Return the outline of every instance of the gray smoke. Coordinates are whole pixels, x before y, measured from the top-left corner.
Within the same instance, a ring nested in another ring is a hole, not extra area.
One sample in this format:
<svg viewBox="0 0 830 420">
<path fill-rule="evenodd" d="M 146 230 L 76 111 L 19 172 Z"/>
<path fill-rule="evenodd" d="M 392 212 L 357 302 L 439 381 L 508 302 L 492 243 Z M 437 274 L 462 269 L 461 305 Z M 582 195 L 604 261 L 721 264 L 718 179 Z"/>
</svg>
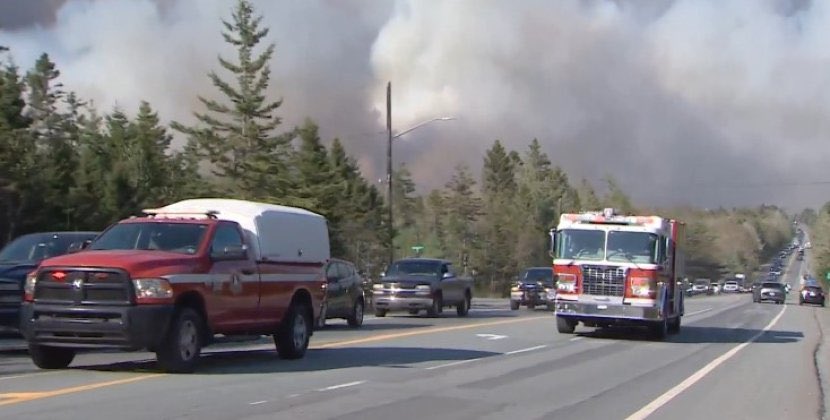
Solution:
<svg viewBox="0 0 830 420">
<path fill-rule="evenodd" d="M 272 93 L 286 101 L 280 111 L 288 128 L 309 115 L 321 124 L 324 137 L 339 136 L 359 159 L 367 176 L 377 180 L 384 169 L 385 82 L 393 81 L 393 124 L 399 131 L 436 116 L 455 116 L 457 120 L 430 124 L 396 141 L 396 164 L 405 160 L 422 189 L 442 186 L 460 161 L 478 171 L 484 151 L 497 139 L 520 151 L 536 136 L 554 161 L 575 177 L 598 181 L 609 173 L 638 201 L 655 205 L 690 204 L 701 206 L 779 204 L 791 208 L 820 205 L 830 197 L 830 177 L 824 169 L 830 150 L 825 144 L 830 132 L 830 72 L 825 70 L 830 59 L 830 3 L 801 0 L 598 0 L 434 1 L 286 0 L 255 2 L 277 45 Z M 150 101 L 166 119 L 190 121 L 197 93 L 213 95 L 204 73 L 217 68 L 216 55 L 233 56 L 219 36 L 219 18 L 228 18 L 232 0 L 69 0 L 65 2 L 15 2 L 13 26 L 1 25 L 0 44 L 11 45 L 16 62 L 28 67 L 42 50 L 51 53 L 62 70 L 65 84 L 104 108 L 117 104 L 132 112 L 142 98 Z"/>
</svg>

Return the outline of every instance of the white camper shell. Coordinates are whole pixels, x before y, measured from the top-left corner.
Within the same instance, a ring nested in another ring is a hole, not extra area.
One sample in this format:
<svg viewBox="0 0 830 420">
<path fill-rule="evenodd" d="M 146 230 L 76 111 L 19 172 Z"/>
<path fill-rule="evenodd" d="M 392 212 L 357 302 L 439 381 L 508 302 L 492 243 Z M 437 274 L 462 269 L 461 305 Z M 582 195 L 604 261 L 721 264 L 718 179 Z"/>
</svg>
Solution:
<svg viewBox="0 0 830 420">
<path fill-rule="evenodd" d="M 253 254 L 257 261 L 282 262 L 323 263 L 330 259 L 330 248 L 327 221 L 324 216 L 304 209 L 278 205 L 233 199 L 201 198 L 184 200 L 156 209 L 149 209 L 144 212 L 158 217 L 180 217 L 184 214 L 207 216 L 212 213 L 217 219 L 237 222 L 245 232 Z"/>
</svg>

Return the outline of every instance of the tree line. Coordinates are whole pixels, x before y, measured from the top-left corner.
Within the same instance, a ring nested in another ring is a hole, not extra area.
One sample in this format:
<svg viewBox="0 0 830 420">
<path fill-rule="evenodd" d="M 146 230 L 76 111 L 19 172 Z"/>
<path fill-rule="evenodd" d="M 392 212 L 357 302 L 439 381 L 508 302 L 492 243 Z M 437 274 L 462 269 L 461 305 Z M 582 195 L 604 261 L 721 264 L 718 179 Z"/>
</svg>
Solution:
<svg viewBox="0 0 830 420">
<path fill-rule="evenodd" d="M 330 222 L 332 255 L 353 261 L 373 279 L 384 267 L 387 249 L 394 244 L 398 258 L 422 249 L 420 255 L 447 258 L 474 275 L 481 293 L 506 294 L 510 281 L 523 266 L 550 266 L 548 230 L 555 226 L 560 213 L 614 207 L 628 213 L 647 211 L 677 216 L 688 222 L 688 266 L 691 275 L 712 277 L 753 270 L 792 236 L 786 213 L 774 207 L 723 210 L 637 208 L 612 177 L 606 177 L 600 193 L 586 180 L 574 181 L 544 153 L 540 142 L 534 138 L 524 151 L 509 150 L 497 139 L 484 155 L 481 175 L 477 177 L 469 166 L 459 165 L 445 186 L 420 195 L 405 164 L 393 174 L 394 237 L 387 234 L 386 201 L 376 185 L 366 179 L 340 139 L 322 140 L 316 123 L 310 118 L 298 127 L 284 128 L 279 113 L 283 100 L 267 97 L 275 44 L 266 42 L 268 31 L 248 0 L 238 0 L 228 21 L 222 20 L 224 40 L 236 49 L 236 58 L 219 57 L 219 70 L 207 74 L 215 90 L 198 96 L 202 109 L 194 113 L 196 123 L 189 125 L 174 121 L 167 127 L 149 102 L 142 102 L 134 114 L 119 107 L 103 112 L 60 84 L 60 69 L 45 52 L 25 73 L 13 61 L 9 48 L 0 48 L 5 61 L 0 71 L 0 210 L 0 243 L 30 231 L 97 230 L 140 211 L 186 198 L 216 196 L 269 202 L 306 208 L 325 215 Z M 177 149 L 171 146 L 175 132 L 187 139 L 183 147 Z"/>
</svg>

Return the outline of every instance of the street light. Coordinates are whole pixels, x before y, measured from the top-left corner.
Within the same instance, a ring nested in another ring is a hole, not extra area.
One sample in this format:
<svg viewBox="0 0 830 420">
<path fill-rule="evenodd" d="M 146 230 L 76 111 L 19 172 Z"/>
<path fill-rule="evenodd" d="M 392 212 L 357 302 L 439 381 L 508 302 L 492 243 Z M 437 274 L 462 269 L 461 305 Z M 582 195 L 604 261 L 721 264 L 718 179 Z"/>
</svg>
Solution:
<svg viewBox="0 0 830 420">
<path fill-rule="evenodd" d="M 387 132 L 388 136 L 387 143 L 387 193 L 388 215 L 388 226 L 387 226 L 390 243 L 389 250 L 389 266 L 394 262 L 394 240 L 393 207 L 393 193 L 392 178 L 393 174 L 392 167 L 392 145 L 393 139 L 396 139 L 423 126 L 433 122 L 454 120 L 454 117 L 440 117 L 427 120 L 405 130 L 393 136 L 392 131 L 391 108 L 391 80 L 387 85 L 387 95 L 386 99 L 387 109 Z"/>
</svg>

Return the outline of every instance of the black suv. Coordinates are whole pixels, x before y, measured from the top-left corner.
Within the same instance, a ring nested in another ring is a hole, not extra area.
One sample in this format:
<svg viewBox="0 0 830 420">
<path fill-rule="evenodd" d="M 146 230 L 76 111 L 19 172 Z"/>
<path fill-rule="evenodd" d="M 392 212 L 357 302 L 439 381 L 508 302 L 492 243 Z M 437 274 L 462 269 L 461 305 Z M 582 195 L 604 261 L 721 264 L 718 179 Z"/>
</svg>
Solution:
<svg viewBox="0 0 830 420">
<path fill-rule="evenodd" d="M 326 266 L 327 287 L 324 308 L 325 315 L 320 317 L 319 327 L 325 326 L 326 320 L 338 318 L 347 320 L 349 326 L 355 328 L 360 327 L 363 322 L 365 306 L 365 297 L 363 287 L 363 279 L 353 263 L 338 259 L 331 259 Z"/>
</svg>

